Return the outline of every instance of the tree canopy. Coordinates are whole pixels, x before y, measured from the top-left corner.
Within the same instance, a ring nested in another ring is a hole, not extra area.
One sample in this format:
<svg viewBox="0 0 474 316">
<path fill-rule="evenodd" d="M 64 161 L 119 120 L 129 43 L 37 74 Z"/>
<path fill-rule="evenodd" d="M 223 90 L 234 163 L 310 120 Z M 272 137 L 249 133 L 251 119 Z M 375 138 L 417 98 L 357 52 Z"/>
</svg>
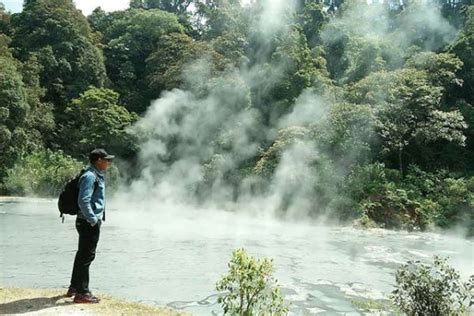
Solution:
<svg viewBox="0 0 474 316">
<path fill-rule="evenodd" d="M 79 10 L 77 10 L 71 0 L 39 0 L 26 2 L 23 11 L 12 16 L 12 46 L 18 59 L 24 61 L 34 55 L 37 59 L 41 66 L 40 80 L 41 84 L 46 90 L 45 100 L 54 104 L 56 114 L 61 115 L 69 99 L 77 96 L 90 85 L 103 86 L 106 79 L 106 75 L 102 53 L 94 41 L 90 27 L 86 19 Z"/>
</svg>

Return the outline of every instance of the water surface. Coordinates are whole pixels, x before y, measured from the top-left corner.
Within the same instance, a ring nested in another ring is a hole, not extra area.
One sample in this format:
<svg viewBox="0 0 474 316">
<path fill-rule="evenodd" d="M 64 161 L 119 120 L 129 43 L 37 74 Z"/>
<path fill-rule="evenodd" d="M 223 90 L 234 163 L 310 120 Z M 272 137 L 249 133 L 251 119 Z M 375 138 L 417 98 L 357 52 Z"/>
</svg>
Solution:
<svg viewBox="0 0 474 316">
<path fill-rule="evenodd" d="M 473 241 L 457 237 L 432 233 L 413 233 L 379 230 L 367 231 L 344 227 L 323 227 L 316 224 L 288 223 L 221 211 L 187 210 L 168 210 L 150 205 L 147 211 L 136 211 L 131 205 L 110 204 L 106 222 L 103 226 L 96 259 L 91 268 L 91 289 L 135 301 L 181 309 L 197 315 L 208 315 L 221 312 L 214 283 L 226 272 L 231 251 L 244 246 L 252 256 L 274 258 L 276 277 L 281 285 L 286 299 L 291 302 L 291 313 L 298 315 L 362 315 L 351 302 L 355 300 L 373 299 L 385 300 L 393 287 L 395 269 L 409 258 L 429 261 L 436 254 L 450 257 L 450 264 L 460 271 L 464 278 L 473 273 Z M 19 202 L 0 201 L 0 284 L 22 287 L 52 288 L 67 287 L 77 244 L 77 234 L 74 227 L 74 218 L 70 216 L 61 225 L 54 200 L 30 200 Z"/>
</svg>

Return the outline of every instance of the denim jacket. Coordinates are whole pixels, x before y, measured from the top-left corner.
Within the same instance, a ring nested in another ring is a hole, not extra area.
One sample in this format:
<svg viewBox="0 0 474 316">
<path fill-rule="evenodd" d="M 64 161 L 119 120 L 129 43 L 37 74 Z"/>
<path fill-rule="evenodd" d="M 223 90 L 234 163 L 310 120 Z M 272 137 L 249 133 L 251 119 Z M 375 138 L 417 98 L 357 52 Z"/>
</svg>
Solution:
<svg viewBox="0 0 474 316">
<path fill-rule="evenodd" d="M 105 180 L 104 173 L 99 170 L 94 166 L 89 166 L 79 179 L 79 188 L 78 203 L 80 210 L 78 213 L 77 217 L 85 220 L 94 226 L 100 221 L 102 221 L 105 208 Z"/>
</svg>

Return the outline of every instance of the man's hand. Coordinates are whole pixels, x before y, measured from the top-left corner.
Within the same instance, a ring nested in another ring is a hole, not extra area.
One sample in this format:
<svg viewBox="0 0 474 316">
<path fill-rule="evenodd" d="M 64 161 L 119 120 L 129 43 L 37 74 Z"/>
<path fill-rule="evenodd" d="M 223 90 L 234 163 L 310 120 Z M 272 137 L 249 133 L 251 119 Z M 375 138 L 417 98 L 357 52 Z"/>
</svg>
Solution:
<svg viewBox="0 0 474 316">
<path fill-rule="evenodd" d="M 99 229 L 102 223 L 102 220 L 98 219 L 96 223 L 92 224 L 89 224 L 93 227 L 95 226 L 98 225 Z"/>
</svg>

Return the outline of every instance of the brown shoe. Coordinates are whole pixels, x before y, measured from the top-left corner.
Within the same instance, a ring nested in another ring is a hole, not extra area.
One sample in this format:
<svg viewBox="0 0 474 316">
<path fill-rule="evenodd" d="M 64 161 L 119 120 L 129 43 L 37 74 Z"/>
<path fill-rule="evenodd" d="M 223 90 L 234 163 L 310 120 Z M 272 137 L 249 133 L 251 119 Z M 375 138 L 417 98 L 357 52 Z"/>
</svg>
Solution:
<svg viewBox="0 0 474 316">
<path fill-rule="evenodd" d="M 65 296 L 67 297 L 71 297 L 75 296 L 77 292 L 75 288 L 71 287 L 69 287 L 67 292 Z"/>
<path fill-rule="evenodd" d="M 90 293 L 85 293 L 87 294 L 76 294 L 74 298 L 74 303 L 99 303 L 100 300 L 96 297 L 94 296 Z"/>
</svg>

